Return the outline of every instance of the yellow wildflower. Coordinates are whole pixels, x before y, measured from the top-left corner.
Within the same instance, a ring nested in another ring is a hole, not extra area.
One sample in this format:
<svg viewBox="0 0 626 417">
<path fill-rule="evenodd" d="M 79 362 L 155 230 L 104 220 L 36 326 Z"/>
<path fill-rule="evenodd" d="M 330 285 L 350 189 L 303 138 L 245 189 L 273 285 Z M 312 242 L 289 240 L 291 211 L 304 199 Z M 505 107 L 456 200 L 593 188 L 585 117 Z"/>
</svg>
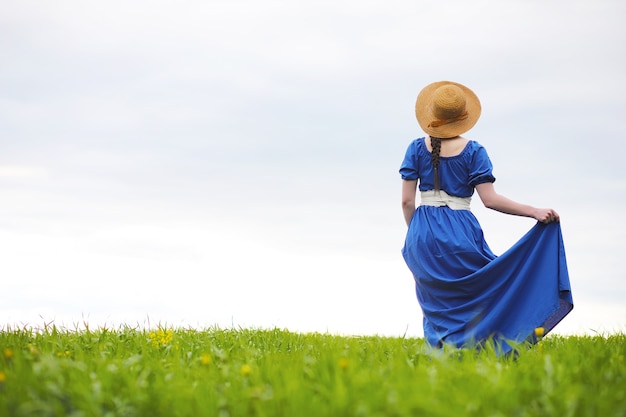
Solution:
<svg viewBox="0 0 626 417">
<path fill-rule="evenodd" d="M 241 367 L 240 372 L 242 376 L 247 376 L 252 372 L 252 368 L 247 364 L 245 364 Z"/>
<path fill-rule="evenodd" d="M 13 350 L 10 348 L 5 348 L 3 351 L 4 358 L 8 360 L 12 359 L 14 355 Z"/>
<path fill-rule="evenodd" d="M 347 359 L 345 358 L 341 358 L 338 363 L 338 364 L 341 369 L 345 369 L 347 368 L 349 364 Z"/>
<path fill-rule="evenodd" d="M 4 372 L 0 371 L 0 384 L 4 383 L 6 379 L 6 376 Z"/>
<path fill-rule="evenodd" d="M 207 366 L 211 364 L 212 363 L 212 359 L 211 355 L 205 353 L 201 355 L 200 360 L 201 364 L 205 366 Z"/>
<path fill-rule="evenodd" d="M 154 346 L 164 346 L 168 345 L 172 342 L 173 336 L 173 330 L 169 329 L 158 328 L 157 330 L 149 333 L 149 338 L 151 342 Z"/>
<path fill-rule="evenodd" d="M 30 353 L 33 356 L 37 356 L 39 355 L 39 351 L 37 347 L 37 346 L 34 345 L 29 343 L 28 346 Z"/>
<path fill-rule="evenodd" d="M 541 353 L 542 351 L 542 339 L 545 333 L 545 329 L 542 327 L 537 327 L 534 332 L 537 339 L 538 339 L 537 348 L 538 352 Z"/>
</svg>

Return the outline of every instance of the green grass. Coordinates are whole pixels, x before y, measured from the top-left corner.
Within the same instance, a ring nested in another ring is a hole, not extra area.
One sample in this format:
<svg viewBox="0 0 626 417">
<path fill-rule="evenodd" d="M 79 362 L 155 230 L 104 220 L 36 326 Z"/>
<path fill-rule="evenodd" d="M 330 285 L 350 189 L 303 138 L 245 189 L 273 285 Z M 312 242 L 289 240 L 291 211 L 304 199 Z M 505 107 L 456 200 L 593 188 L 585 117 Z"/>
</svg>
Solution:
<svg viewBox="0 0 626 417">
<path fill-rule="evenodd" d="M 174 329 L 163 327 L 153 330 L 127 328 L 67 331 L 52 326 L 42 330 L 8 329 L 0 332 L 0 416 L 399 416 L 625 416 L 626 412 L 626 336 L 622 334 L 603 336 L 547 337 L 537 346 L 521 346 L 516 357 L 498 357 L 492 349 L 430 351 L 420 338 L 346 337 L 323 334 L 302 334 L 276 329 L 270 330 Z"/>
</svg>

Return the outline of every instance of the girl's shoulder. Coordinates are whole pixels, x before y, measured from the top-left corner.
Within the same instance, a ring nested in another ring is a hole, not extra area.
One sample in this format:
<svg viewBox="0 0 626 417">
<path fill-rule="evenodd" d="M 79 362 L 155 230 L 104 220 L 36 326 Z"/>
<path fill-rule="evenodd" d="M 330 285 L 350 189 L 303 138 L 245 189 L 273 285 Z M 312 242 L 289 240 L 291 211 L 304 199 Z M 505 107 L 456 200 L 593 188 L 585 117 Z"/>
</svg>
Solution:
<svg viewBox="0 0 626 417">
<path fill-rule="evenodd" d="M 416 139 L 415 139 L 410 143 L 409 147 L 413 152 L 416 155 L 427 153 L 429 153 L 428 149 L 425 142 L 425 137 L 421 137 Z"/>
<path fill-rule="evenodd" d="M 463 153 L 465 154 L 472 155 L 478 153 L 486 152 L 486 150 L 484 146 L 478 142 L 474 140 L 468 140 L 468 142 L 465 148 Z"/>
</svg>

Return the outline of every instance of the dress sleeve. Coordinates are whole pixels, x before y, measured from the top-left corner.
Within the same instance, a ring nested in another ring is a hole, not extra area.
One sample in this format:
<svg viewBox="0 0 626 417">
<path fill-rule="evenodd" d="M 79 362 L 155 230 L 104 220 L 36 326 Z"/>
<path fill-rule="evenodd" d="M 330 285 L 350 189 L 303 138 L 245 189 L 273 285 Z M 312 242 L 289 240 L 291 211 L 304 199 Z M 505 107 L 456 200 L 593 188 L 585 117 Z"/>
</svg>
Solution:
<svg viewBox="0 0 626 417">
<path fill-rule="evenodd" d="M 417 140 L 412 142 L 409 146 L 407 150 L 399 171 L 403 180 L 416 180 L 419 178 L 418 171 L 417 144 Z"/>
<path fill-rule="evenodd" d="M 493 175 L 493 166 L 488 155 L 486 150 L 482 145 L 478 145 L 476 149 L 472 154 L 472 160 L 470 165 L 469 180 L 469 184 L 473 187 L 482 183 L 495 182 L 495 178 Z"/>
</svg>

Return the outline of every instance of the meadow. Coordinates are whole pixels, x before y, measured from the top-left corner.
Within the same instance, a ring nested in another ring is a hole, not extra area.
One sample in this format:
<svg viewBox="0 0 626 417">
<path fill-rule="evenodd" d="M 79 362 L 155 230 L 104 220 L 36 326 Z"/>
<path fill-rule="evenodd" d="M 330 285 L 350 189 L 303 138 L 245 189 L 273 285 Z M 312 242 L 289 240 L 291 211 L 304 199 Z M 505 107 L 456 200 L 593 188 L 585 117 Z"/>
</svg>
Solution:
<svg viewBox="0 0 626 417">
<path fill-rule="evenodd" d="M 39 330 L 6 328 L 0 332 L 0 416 L 337 416 L 585 416 L 622 417 L 626 415 L 626 334 L 560 337 L 548 335 L 536 345 L 518 346 L 517 355 L 498 356 L 493 348 L 437 351 L 428 348 L 420 338 L 383 337 L 375 336 L 352 337 L 313 333 L 304 334 L 278 329 L 183 329 L 164 326 L 152 329 L 131 328 L 66 330 L 48 326 Z"/>
</svg>

